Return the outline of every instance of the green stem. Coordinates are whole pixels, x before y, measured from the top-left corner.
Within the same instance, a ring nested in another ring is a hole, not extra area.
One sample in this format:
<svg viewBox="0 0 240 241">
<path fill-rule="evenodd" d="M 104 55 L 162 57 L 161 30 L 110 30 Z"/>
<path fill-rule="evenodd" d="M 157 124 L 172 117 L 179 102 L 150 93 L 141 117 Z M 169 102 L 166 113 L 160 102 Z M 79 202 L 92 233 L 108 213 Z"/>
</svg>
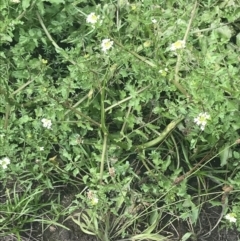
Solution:
<svg viewBox="0 0 240 241">
<path fill-rule="evenodd" d="M 21 86 L 15 91 L 10 95 L 15 95 L 16 94 L 22 90 L 27 86 L 33 82 L 34 80 L 35 79 L 31 80 Z"/>
<path fill-rule="evenodd" d="M 152 67 L 156 67 L 158 66 L 145 58 L 139 55 L 133 51 L 127 49 L 120 43 L 116 40 L 117 39 L 111 38 L 115 41 L 113 42 L 120 47 L 134 56 L 143 62 L 147 64 Z"/>
<path fill-rule="evenodd" d="M 105 111 L 106 112 L 112 109 L 117 106 L 118 106 L 123 103 L 133 98 L 134 97 L 130 96 L 126 98 L 120 101 L 119 101 L 116 103 L 106 108 Z M 149 85 L 145 87 L 144 87 L 135 93 L 139 93 L 138 94 L 144 91 L 150 87 L 150 85 Z"/>
<path fill-rule="evenodd" d="M 57 53 L 61 54 L 61 56 L 62 56 L 68 61 L 74 65 L 79 66 L 74 60 L 70 59 L 69 55 L 66 52 L 66 51 L 59 46 L 58 45 L 53 39 L 51 35 L 45 25 L 39 13 L 37 11 L 36 13 L 37 17 L 44 31 L 48 38 L 51 42 L 53 46 L 54 46 Z M 94 74 L 98 74 L 97 72 L 91 69 L 89 71 L 93 72 Z"/>
<path fill-rule="evenodd" d="M 130 113 L 132 109 L 131 105 L 128 109 L 127 113 L 125 117 L 125 120 L 122 126 L 120 133 L 123 137 L 124 135 L 124 131 L 126 127 L 126 123 L 127 125 L 126 121 L 129 116 Z"/>
<path fill-rule="evenodd" d="M 171 138 L 175 147 L 176 153 L 177 165 L 177 169 L 179 169 L 180 165 L 180 160 L 179 153 L 178 149 L 177 144 L 173 135 L 171 135 Z"/>
<path fill-rule="evenodd" d="M 6 105 L 5 120 L 4 125 L 4 129 L 7 129 L 8 127 L 8 123 L 11 107 L 11 106 L 8 102 Z"/>
<path fill-rule="evenodd" d="M 49 32 L 48 31 L 39 13 L 37 11 L 36 14 L 41 26 L 42 26 L 43 29 L 48 38 L 54 46 L 56 49 L 61 50 L 62 50 L 53 39 Z M 73 64 L 76 64 L 74 61 Z M 58 50 L 57 52 L 59 52 Z"/>
<path fill-rule="evenodd" d="M 82 98 L 76 103 L 71 107 L 73 108 L 77 108 L 77 106 L 81 104 L 84 100 L 88 98 L 88 94 L 86 95 Z M 65 116 L 72 110 L 68 110 L 64 113 L 64 117 Z"/>
<path fill-rule="evenodd" d="M 137 148 L 139 149 L 143 149 L 151 147 L 159 143 L 164 140 L 171 131 L 183 120 L 183 118 L 179 118 L 179 119 L 173 121 L 169 123 L 162 133 L 161 134 L 161 135 L 153 140 L 148 142 L 141 145 L 138 145 Z"/>
<path fill-rule="evenodd" d="M 187 92 L 179 82 L 179 77 L 178 75 L 181 63 L 181 58 L 182 58 L 181 54 L 177 54 L 177 60 L 175 68 L 175 71 L 174 80 L 172 80 L 172 83 L 176 86 L 178 90 L 188 98 L 191 96 L 187 93 Z M 185 33 L 183 41 L 186 42 L 194 17 L 197 8 L 198 2 L 199 1 L 196 1 L 193 8 L 190 19 L 188 25 L 188 26 Z"/>
<path fill-rule="evenodd" d="M 186 30 L 185 35 L 183 40 L 186 41 L 189 34 L 192 23 L 197 9 L 198 1 L 196 1 L 194 5 L 193 9 L 191 13 L 191 16 L 189 21 L 188 26 Z"/>
<path fill-rule="evenodd" d="M 19 19 L 23 18 L 26 13 L 31 11 L 35 5 L 37 1 L 38 0 L 36 0 L 33 2 L 32 3 L 29 10 L 26 10 L 21 13 L 16 19 L 17 20 L 21 20 Z"/>
<path fill-rule="evenodd" d="M 102 182 L 104 169 L 104 165 L 106 157 L 107 143 L 107 136 L 108 135 L 104 134 L 104 139 L 102 153 L 101 159 L 100 172 L 100 185 Z"/>
<path fill-rule="evenodd" d="M 103 85 L 102 83 L 100 94 L 101 92 L 101 128 L 103 133 L 104 139 L 102 151 L 101 163 L 100 168 L 100 185 L 102 182 L 103 175 L 104 169 L 104 165 L 106 157 L 107 143 L 108 132 L 105 123 L 105 109 L 104 105 L 105 97 L 105 88 L 106 80 L 108 79 L 108 75 L 107 74 L 103 80 Z"/>
<path fill-rule="evenodd" d="M 127 49 L 121 44 L 117 41 L 118 40 L 113 39 L 115 44 L 122 48 L 126 51 L 130 53 L 134 56 L 138 58 L 140 60 L 152 67 L 156 68 L 158 66 L 156 65 L 145 58 L 141 56 L 134 52 Z M 186 96 L 188 98 L 190 97 L 186 90 L 184 88 L 178 81 L 178 74 L 176 79 L 176 75 L 178 72 L 179 66 L 177 65 L 180 65 L 180 56 L 179 58 L 178 56 L 179 60 L 177 62 L 176 67 L 177 73 L 175 70 L 175 78 L 172 82 L 180 92 Z"/>
<path fill-rule="evenodd" d="M 64 102 L 62 103 L 60 99 L 51 95 L 52 94 L 48 94 L 49 97 L 53 99 L 66 108 L 70 109 L 71 110 L 80 116 L 86 119 L 91 123 L 99 127 L 101 127 L 101 124 L 100 124 L 92 119 L 88 116 L 87 116 L 81 112 L 77 110 L 71 106 L 66 102 Z"/>
<path fill-rule="evenodd" d="M 107 74 L 103 80 L 103 86 L 102 84 L 100 92 L 101 96 L 101 125 L 102 131 L 104 135 L 107 135 L 108 133 L 105 123 L 105 108 L 104 104 L 105 98 L 105 89 L 106 79 L 108 78 Z"/>
</svg>

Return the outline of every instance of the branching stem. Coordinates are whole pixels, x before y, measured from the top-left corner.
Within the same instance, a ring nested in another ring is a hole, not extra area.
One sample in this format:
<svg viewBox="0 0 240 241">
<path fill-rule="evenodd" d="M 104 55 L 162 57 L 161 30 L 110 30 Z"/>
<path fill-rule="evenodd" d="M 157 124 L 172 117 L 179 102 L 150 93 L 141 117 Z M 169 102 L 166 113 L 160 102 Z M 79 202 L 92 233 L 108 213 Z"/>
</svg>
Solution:
<svg viewBox="0 0 240 241">
<path fill-rule="evenodd" d="M 177 54 L 177 63 L 176 61 L 175 71 L 174 80 L 172 80 L 173 84 L 188 98 L 190 97 L 186 90 L 180 85 L 179 81 L 179 77 L 178 75 L 181 63 L 181 54 Z M 198 1 L 196 1 L 194 5 L 188 25 L 188 26 L 185 33 L 183 41 L 186 42 L 187 38 L 189 34 L 190 29 L 194 18 L 198 3 Z"/>
</svg>

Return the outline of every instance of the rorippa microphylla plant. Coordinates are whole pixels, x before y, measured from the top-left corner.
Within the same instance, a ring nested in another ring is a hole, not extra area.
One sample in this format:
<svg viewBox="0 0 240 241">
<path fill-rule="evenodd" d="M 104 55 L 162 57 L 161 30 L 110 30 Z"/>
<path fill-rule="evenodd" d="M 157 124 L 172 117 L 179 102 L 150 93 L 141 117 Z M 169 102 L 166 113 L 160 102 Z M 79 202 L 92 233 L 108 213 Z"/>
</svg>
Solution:
<svg viewBox="0 0 240 241">
<path fill-rule="evenodd" d="M 41 226 L 50 222 L 46 217 L 56 217 L 54 225 L 62 226 L 61 220 L 71 218 L 83 232 L 96 236 L 101 240 L 166 240 L 171 226 L 175 227 L 171 238 L 181 239 L 176 223 L 177 218 L 187 227 L 186 236 L 197 235 L 199 221 L 204 209 L 203 203 L 208 203 L 213 209 L 220 204 L 222 195 L 228 195 L 228 212 L 234 214 L 233 218 L 239 219 L 239 214 L 236 210 L 239 205 L 238 185 L 239 147 L 239 101 L 240 97 L 239 82 L 239 32 L 238 23 L 240 8 L 238 1 L 192 1 L 187 4 L 183 1 L 119 1 L 97 2 L 61 0 L 35 1 L 5 1 L 0 4 L 0 17 L 5 20 L 0 28 L 0 71 L 1 75 L 0 96 L 0 148 L 1 152 L 0 167 L 4 211 L 0 214 L 4 227 L 0 231 L 0 236 L 4 237 L 12 232 L 20 240 L 26 224 L 37 222 Z M 73 197 L 68 207 L 61 207 L 63 196 Z M 220 188 L 228 183 L 234 188 L 227 193 Z M 14 213 L 16 222 L 12 222 L 10 213 Z M 223 225 L 230 220 L 223 216 Z M 77 220 L 80 215 L 84 222 Z"/>
</svg>

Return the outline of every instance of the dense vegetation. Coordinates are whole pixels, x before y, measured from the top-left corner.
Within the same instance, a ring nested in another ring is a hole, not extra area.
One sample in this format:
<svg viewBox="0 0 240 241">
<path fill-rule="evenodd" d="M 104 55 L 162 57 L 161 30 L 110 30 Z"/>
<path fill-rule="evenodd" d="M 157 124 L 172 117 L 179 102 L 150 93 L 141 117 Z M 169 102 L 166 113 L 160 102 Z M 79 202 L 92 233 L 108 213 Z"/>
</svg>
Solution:
<svg viewBox="0 0 240 241">
<path fill-rule="evenodd" d="M 196 233 L 194 227 L 199 224 L 199 216 L 205 204 L 222 207 L 217 227 L 234 228 L 240 231 L 240 151 L 239 147 L 240 119 L 240 71 L 239 67 L 240 57 L 240 0 L 205 0 L 199 1 L 187 0 L 128 0 L 1 0 L 0 7 L 0 117 L 0 238 L 11 234 L 20 241 L 23 234 L 32 230 L 32 225 L 55 226 L 64 226 L 61 218 L 72 219 L 84 233 L 97 236 L 101 240 L 165 240 L 175 232 L 170 230 L 178 220 L 190 226 L 179 236 L 185 240 L 205 234 Z M 63 190 L 74 197 L 68 206 L 62 204 Z M 207 232 L 213 232 L 214 224 Z"/>
</svg>

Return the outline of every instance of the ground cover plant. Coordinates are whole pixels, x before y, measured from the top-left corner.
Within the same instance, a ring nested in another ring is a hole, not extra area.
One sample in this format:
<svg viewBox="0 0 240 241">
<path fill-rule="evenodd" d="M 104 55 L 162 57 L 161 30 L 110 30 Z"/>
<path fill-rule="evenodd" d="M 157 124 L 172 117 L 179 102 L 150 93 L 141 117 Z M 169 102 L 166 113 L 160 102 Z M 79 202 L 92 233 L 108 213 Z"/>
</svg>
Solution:
<svg viewBox="0 0 240 241">
<path fill-rule="evenodd" d="M 135 240 L 237 240 L 240 230 L 240 147 L 240 105 L 239 55 L 240 49 L 240 0 L 169 1 L 153 0 L 98 0 L 47 0 L 43 1 L 29 0 L 1 0 L 0 7 L 0 116 L 0 240 L 60 240 L 60 236 L 52 238 L 44 232 L 54 233 L 58 230 L 78 231 L 102 241 Z M 62 240 L 75 240 L 72 235 Z"/>
</svg>

